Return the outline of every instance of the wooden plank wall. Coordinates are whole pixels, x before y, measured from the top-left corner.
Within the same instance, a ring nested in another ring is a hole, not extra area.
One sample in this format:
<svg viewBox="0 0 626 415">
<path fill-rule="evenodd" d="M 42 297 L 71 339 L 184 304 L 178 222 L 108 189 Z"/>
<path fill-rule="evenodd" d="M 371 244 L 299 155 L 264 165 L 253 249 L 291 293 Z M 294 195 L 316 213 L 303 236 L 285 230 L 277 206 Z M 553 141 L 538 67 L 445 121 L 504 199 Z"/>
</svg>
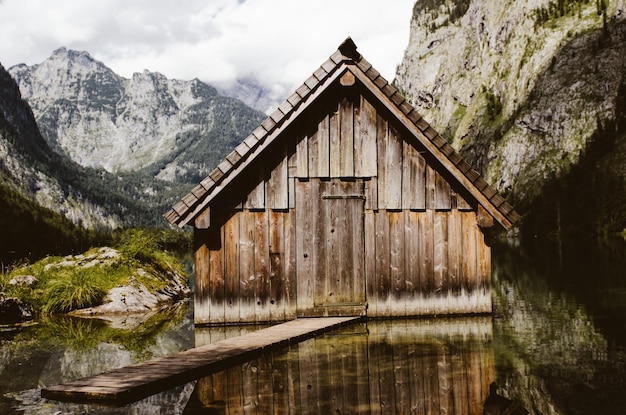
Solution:
<svg viewBox="0 0 626 415">
<path fill-rule="evenodd" d="M 413 137 L 407 137 L 365 96 L 348 93 L 324 111 L 316 108 L 304 116 L 300 126 L 284 131 L 284 137 L 264 152 L 269 155 L 249 167 L 242 175 L 240 191 L 228 205 L 235 208 L 212 207 L 211 211 L 223 211 L 221 220 L 211 220 L 212 228 L 207 231 L 196 229 L 196 323 L 280 321 L 295 318 L 298 309 L 313 308 L 315 281 L 297 276 L 316 276 L 326 250 L 322 243 L 315 251 L 304 252 L 303 241 L 322 240 L 318 218 L 321 207 L 318 190 L 329 180 L 338 179 L 364 182 L 364 265 L 369 316 L 395 316 L 490 312 L 490 249 L 477 222 L 476 206 L 472 206 L 463 198 L 464 191 L 449 183 L 439 171 L 440 166 L 425 154 Z"/>
<path fill-rule="evenodd" d="M 403 211 L 380 211 L 373 214 L 371 219 L 366 219 L 366 239 L 375 241 L 369 249 L 366 269 L 368 316 L 374 317 L 478 313 L 491 312 L 490 285 L 490 250 L 484 241 L 482 232 L 477 226 L 475 213 L 456 210 L 437 212 L 431 210 L 423 212 Z"/>
<path fill-rule="evenodd" d="M 492 342 L 491 320 L 479 318 L 469 320 L 457 319 L 450 321 L 381 320 L 353 326 L 291 346 L 284 351 L 270 354 L 198 381 L 194 395 L 199 407 L 219 409 L 224 413 L 328 414 L 347 413 L 462 415 L 482 414 L 484 399 L 489 395 L 489 384 L 495 380 L 495 369 Z"/>
<path fill-rule="evenodd" d="M 204 244 L 196 250 L 196 288 L 194 294 L 195 324 L 283 321 L 295 318 L 296 295 L 295 272 L 294 210 L 279 211 L 265 210 L 260 211 L 244 210 L 233 214 L 220 229 L 221 245 L 215 249 L 207 249 Z"/>
</svg>

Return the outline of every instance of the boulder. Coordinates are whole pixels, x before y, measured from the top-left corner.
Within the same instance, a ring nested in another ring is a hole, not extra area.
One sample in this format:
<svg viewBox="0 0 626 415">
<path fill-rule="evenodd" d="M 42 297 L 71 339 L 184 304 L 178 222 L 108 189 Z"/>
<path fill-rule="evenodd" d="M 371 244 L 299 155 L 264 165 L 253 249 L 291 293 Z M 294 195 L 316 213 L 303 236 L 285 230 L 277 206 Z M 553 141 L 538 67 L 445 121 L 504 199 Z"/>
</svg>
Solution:
<svg viewBox="0 0 626 415">
<path fill-rule="evenodd" d="M 28 287 L 32 287 L 36 285 L 38 281 L 38 280 L 35 276 L 31 275 L 17 275 L 12 278 L 8 283 L 10 285 L 14 285 Z"/>
<path fill-rule="evenodd" d="M 32 318 L 32 314 L 24 304 L 19 299 L 7 296 L 3 293 L 0 293 L 0 324 L 14 324 L 33 319 Z"/>
<path fill-rule="evenodd" d="M 143 313 L 147 313 L 153 311 L 157 311 L 174 303 L 190 295 L 190 289 L 175 278 L 162 290 L 156 292 L 152 292 L 142 284 L 139 283 L 136 279 L 131 277 L 129 284 L 112 288 L 108 293 L 104 300 L 103 304 L 96 306 L 72 311 L 70 314 L 78 316 L 98 316 L 122 314 Z M 137 273 L 146 272 L 141 269 L 137 269 Z"/>
</svg>

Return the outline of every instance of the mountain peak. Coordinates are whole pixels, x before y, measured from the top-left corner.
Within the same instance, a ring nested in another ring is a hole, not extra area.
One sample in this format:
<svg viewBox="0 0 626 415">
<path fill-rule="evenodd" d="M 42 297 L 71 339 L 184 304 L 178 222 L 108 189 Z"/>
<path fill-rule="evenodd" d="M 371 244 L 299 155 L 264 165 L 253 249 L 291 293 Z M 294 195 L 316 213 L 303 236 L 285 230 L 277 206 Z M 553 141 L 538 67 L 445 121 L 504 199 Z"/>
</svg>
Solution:
<svg viewBox="0 0 626 415">
<path fill-rule="evenodd" d="M 60 64 L 62 66 L 68 65 L 76 67 L 81 67 L 89 71 L 100 70 L 107 67 L 103 63 L 95 59 L 86 51 L 77 51 L 65 48 L 66 47 L 60 47 L 54 51 L 50 57 L 43 63 L 45 66 L 46 62 L 55 66 Z"/>
<path fill-rule="evenodd" d="M 61 47 L 53 51 L 51 58 L 55 58 L 80 59 L 80 58 L 87 59 L 93 61 L 95 60 L 88 52 L 84 51 L 79 51 L 68 49 L 64 47 Z"/>
<path fill-rule="evenodd" d="M 263 117 L 240 102 L 235 102 L 218 95 L 215 88 L 200 82 L 170 80 L 163 74 L 146 70 L 134 73 L 131 79 L 124 78 L 86 52 L 71 51 L 63 47 L 54 51 L 53 55 L 37 66 L 16 68 L 9 71 L 17 81 L 23 96 L 32 108 L 43 136 L 53 150 L 68 156 L 82 166 L 105 169 L 111 172 L 135 171 L 152 165 L 156 175 L 170 163 L 174 166 L 158 177 L 166 177 L 172 180 L 190 180 L 209 172 L 224 154 L 221 149 L 244 137 Z M 196 150 L 178 165 L 173 159 L 182 154 L 184 149 L 205 139 L 217 139 L 227 141 L 219 144 L 219 149 L 209 149 L 209 144 L 203 156 Z M 188 158 L 194 158 L 194 163 L 188 162 Z"/>
<path fill-rule="evenodd" d="M 67 50 L 65 47 L 61 47 L 53 51 L 52 56 L 56 56 L 65 55 L 67 54 Z"/>
</svg>

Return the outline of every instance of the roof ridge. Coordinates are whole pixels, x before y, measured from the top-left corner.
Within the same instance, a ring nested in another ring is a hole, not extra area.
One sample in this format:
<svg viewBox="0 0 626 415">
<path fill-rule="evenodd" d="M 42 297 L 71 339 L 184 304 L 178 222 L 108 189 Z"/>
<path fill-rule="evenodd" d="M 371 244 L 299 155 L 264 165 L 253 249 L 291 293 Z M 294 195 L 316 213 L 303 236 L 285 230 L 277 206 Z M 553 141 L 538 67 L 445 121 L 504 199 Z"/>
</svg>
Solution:
<svg viewBox="0 0 626 415">
<path fill-rule="evenodd" d="M 338 69 L 343 63 L 355 65 L 410 122 L 480 193 L 512 226 L 521 217 L 490 184 L 486 182 L 481 176 L 418 112 L 406 99 L 394 85 L 390 84 L 357 50 L 357 46 L 349 36 L 342 43 L 337 50 L 325 61 L 273 112 L 249 135 L 197 186 L 177 203 L 164 216 L 170 223 L 184 226 L 189 220 L 189 214 L 200 207 L 204 198 L 234 169 L 246 160 L 277 129 Z"/>
<path fill-rule="evenodd" d="M 356 62 L 361 60 L 362 56 L 357 50 L 357 46 L 351 38 L 352 37 L 347 37 L 344 41 L 337 49 L 346 57 Z"/>
</svg>

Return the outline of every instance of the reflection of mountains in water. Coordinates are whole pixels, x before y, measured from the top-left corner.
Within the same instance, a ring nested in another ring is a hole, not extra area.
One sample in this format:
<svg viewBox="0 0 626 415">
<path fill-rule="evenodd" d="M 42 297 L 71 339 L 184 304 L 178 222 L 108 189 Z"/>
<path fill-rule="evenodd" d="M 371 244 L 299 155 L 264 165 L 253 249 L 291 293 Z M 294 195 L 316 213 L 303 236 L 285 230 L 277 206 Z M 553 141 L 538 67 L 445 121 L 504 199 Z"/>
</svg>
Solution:
<svg viewBox="0 0 626 415">
<path fill-rule="evenodd" d="M 183 414 L 210 413 L 241 413 L 251 410 L 261 413 L 359 413 L 482 414 L 485 401 L 490 392 L 490 385 L 495 379 L 492 326 L 491 317 L 421 320 L 376 320 L 358 324 L 296 344 L 280 352 L 273 353 L 199 380 Z M 196 347 L 240 334 L 242 327 L 196 329 Z"/>
<path fill-rule="evenodd" d="M 529 413 L 526 409 L 522 407 L 520 402 L 508 399 L 498 394 L 498 388 L 495 382 L 490 385 L 490 392 L 484 404 L 483 415 L 528 415 Z"/>
</svg>

